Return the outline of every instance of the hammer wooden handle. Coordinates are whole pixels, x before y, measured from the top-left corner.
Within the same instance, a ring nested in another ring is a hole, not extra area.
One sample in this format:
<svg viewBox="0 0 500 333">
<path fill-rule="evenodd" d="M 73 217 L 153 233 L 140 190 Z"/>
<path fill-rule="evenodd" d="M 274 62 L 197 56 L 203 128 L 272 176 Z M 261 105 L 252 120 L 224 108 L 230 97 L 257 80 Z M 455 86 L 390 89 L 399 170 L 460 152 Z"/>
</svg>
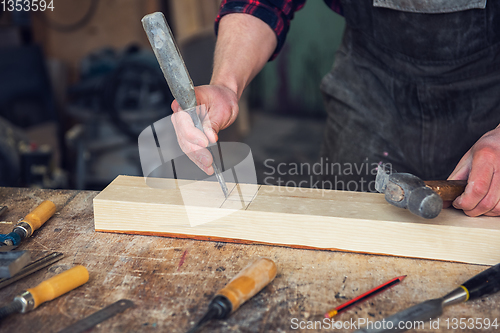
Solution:
<svg viewBox="0 0 500 333">
<path fill-rule="evenodd" d="M 434 191 L 445 201 L 453 201 L 464 192 L 465 188 L 467 184 L 467 180 L 437 180 L 433 181 L 425 181 L 425 184 Z"/>
</svg>

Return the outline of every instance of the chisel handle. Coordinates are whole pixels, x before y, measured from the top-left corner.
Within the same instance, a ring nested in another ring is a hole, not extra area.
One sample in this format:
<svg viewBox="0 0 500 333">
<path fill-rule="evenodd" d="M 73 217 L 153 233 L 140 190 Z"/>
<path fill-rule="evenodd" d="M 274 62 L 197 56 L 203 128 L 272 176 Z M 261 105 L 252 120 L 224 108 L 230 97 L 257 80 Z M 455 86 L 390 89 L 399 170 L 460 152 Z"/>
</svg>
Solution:
<svg viewBox="0 0 500 333">
<path fill-rule="evenodd" d="M 232 308 L 231 313 L 235 311 L 245 302 L 256 294 L 274 279 L 277 273 L 277 268 L 274 262 L 268 258 L 259 258 L 259 259 L 245 268 L 237 275 L 222 289 L 216 294 L 224 296 L 231 302 Z"/>
<path fill-rule="evenodd" d="M 496 293 L 496 292 L 500 291 L 500 264 L 498 264 L 480 273 L 472 278 L 468 280 L 462 285 L 467 291 L 469 296 L 467 300 L 472 300 L 484 296 Z"/>
<path fill-rule="evenodd" d="M 53 216 L 56 211 L 56 205 L 52 202 L 48 200 L 45 200 L 31 212 L 22 219 L 16 226 L 25 227 L 27 234 L 26 237 L 30 237 L 34 231 L 40 228 L 49 218 Z"/>
<path fill-rule="evenodd" d="M 28 307 L 24 312 L 34 309 L 45 302 L 52 300 L 86 283 L 89 279 L 89 274 L 87 269 L 83 265 L 78 265 L 45 281 L 44 281 L 34 288 L 28 289 L 18 297 L 24 298 L 27 301 Z"/>
<path fill-rule="evenodd" d="M 149 41 L 170 89 L 172 94 L 179 104 L 182 110 L 186 110 L 197 106 L 196 96 L 193 83 L 184 62 L 169 26 L 162 12 L 156 12 L 145 16 L 142 20 L 143 27 L 148 37 Z"/>
</svg>

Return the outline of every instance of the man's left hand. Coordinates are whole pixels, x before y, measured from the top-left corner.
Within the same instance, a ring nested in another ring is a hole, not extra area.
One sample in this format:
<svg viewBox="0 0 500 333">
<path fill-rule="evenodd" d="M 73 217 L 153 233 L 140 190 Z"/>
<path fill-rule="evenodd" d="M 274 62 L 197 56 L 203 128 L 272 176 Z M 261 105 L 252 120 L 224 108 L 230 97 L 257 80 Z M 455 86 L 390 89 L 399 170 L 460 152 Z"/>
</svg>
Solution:
<svg viewBox="0 0 500 333">
<path fill-rule="evenodd" d="M 482 215 L 491 216 L 500 216 L 500 126 L 495 129 L 487 133 L 479 139 L 473 147 L 464 155 L 451 175 L 448 179 L 455 180 L 469 180 L 464 193 L 453 202 L 453 206 L 458 209 L 462 209 L 468 216 L 478 216 Z"/>
</svg>

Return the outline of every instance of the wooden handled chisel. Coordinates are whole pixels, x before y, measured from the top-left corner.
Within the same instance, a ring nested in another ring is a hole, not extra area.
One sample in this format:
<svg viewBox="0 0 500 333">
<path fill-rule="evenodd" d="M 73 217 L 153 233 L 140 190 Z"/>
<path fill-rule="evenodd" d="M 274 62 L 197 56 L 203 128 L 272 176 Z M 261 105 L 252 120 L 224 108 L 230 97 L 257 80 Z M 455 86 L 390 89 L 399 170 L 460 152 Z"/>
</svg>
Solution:
<svg viewBox="0 0 500 333">
<path fill-rule="evenodd" d="M 441 298 L 429 300 L 395 314 L 381 321 L 375 322 L 371 327 L 367 327 L 356 331 L 355 333 L 386 333 L 403 332 L 409 329 L 407 323 L 424 322 L 428 321 L 441 315 L 444 307 L 454 304 L 464 302 L 495 293 L 500 291 L 500 263 L 473 277 L 451 292 Z"/>
<path fill-rule="evenodd" d="M 35 309 L 43 303 L 54 299 L 86 283 L 89 278 L 89 274 L 87 270 L 84 266 L 78 265 L 43 282 L 33 288 L 28 289 L 19 295 L 15 297 L 13 301 L 8 305 L 0 309 L 0 320 L 11 314 L 18 312 L 25 313 Z"/>
<path fill-rule="evenodd" d="M 221 319 L 225 318 L 238 309 L 241 305 L 260 291 L 274 279 L 277 273 L 277 268 L 274 262 L 268 258 L 260 258 L 246 267 L 229 282 L 230 283 L 220 290 L 208 305 L 208 311 L 194 327 L 187 332 L 192 333 L 197 332 L 207 322 L 212 319 Z"/>
<path fill-rule="evenodd" d="M 156 12 L 145 16 L 142 20 L 143 27 L 148 37 L 150 43 L 174 98 L 177 100 L 182 110 L 186 111 L 190 115 L 195 127 L 204 133 L 203 128 L 196 110 L 197 102 L 193 83 L 178 48 L 171 31 L 163 14 L 159 12 Z M 216 177 L 226 198 L 228 197 L 228 190 L 224 179 L 214 159 L 212 165 Z"/>
<path fill-rule="evenodd" d="M 10 246 L 17 247 L 21 241 L 31 236 L 33 232 L 40 228 L 45 222 L 55 214 L 56 210 L 56 205 L 52 202 L 48 200 L 45 200 L 31 212 L 27 215 L 19 222 L 16 225 L 13 229 L 9 234 L 4 234 L 0 235 L 0 246 Z"/>
</svg>

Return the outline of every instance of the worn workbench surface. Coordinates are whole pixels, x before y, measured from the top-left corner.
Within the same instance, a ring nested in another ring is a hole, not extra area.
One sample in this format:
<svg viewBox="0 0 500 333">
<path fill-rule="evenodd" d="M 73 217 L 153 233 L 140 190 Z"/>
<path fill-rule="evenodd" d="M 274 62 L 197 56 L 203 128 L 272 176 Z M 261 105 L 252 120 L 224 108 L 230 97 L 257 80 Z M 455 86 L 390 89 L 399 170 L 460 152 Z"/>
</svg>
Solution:
<svg viewBox="0 0 500 333">
<path fill-rule="evenodd" d="M 2 302 L 10 301 L 18 293 L 77 264 L 86 265 L 91 275 L 87 284 L 53 301 L 44 304 L 31 313 L 13 315 L 0 324 L 0 332 L 55 332 L 122 298 L 130 299 L 135 303 L 135 307 L 99 325 L 91 332 L 184 332 L 202 316 L 211 297 L 248 263 L 259 256 L 268 256 L 278 264 L 278 277 L 259 294 L 244 305 L 228 319 L 208 324 L 202 332 L 324 332 L 331 331 L 350 332 L 350 329 L 318 329 L 299 329 L 323 320 L 324 312 L 396 276 L 409 275 L 402 283 L 336 318 L 340 321 L 376 320 L 427 299 L 442 296 L 487 267 L 446 262 L 335 252 L 293 249 L 281 247 L 231 244 L 155 237 L 102 233 L 94 232 L 92 200 L 98 192 L 61 191 L 7 188 L 0 188 L 0 205 L 7 205 L 10 209 L 1 217 L 0 232 L 5 233 L 11 230 L 13 224 L 44 200 L 52 200 L 58 207 L 57 214 L 19 248 L 31 250 L 33 259 L 56 250 L 66 254 L 61 261 L 12 285 L 0 290 Z M 429 323 L 417 332 L 499 332 L 500 327 L 478 330 L 479 324 L 487 321 L 500 323 L 500 294 L 445 309 L 439 323 L 439 329 L 429 329 Z M 473 328 L 459 329 L 461 318 L 462 324 Z"/>
</svg>

